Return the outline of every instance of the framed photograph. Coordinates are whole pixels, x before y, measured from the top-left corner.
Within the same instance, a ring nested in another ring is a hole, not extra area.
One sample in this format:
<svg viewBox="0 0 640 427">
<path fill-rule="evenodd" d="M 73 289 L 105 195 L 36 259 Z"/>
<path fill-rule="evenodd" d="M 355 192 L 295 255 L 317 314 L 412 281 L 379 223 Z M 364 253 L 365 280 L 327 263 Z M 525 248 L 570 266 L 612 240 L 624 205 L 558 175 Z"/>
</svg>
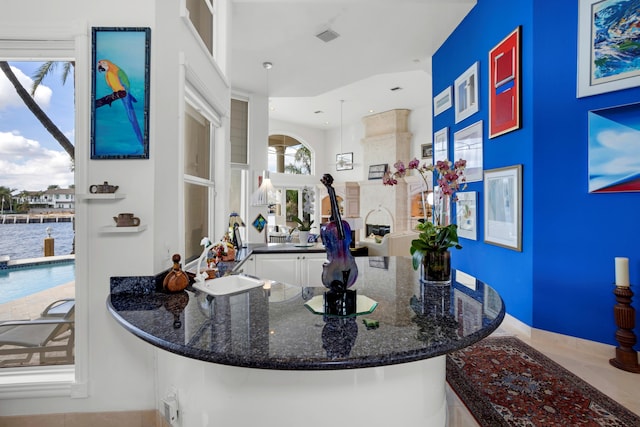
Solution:
<svg viewBox="0 0 640 427">
<path fill-rule="evenodd" d="M 449 86 L 433 98 L 433 105 L 434 117 L 438 115 L 452 106 L 452 88 L 453 87 Z"/>
<path fill-rule="evenodd" d="M 477 240 L 477 192 L 473 192 L 457 192 L 456 194 L 458 198 L 456 205 L 456 220 L 458 237 L 464 238 L 472 240 Z"/>
<path fill-rule="evenodd" d="M 336 157 L 336 170 L 338 171 L 345 170 L 349 170 L 353 169 L 353 152 L 349 152 L 351 153 L 345 153 L 337 154 Z"/>
<path fill-rule="evenodd" d="M 582 97 L 619 90 L 632 87 L 640 86 L 640 63 L 637 59 L 637 49 L 628 48 L 637 44 L 637 29 L 640 25 L 640 15 L 637 8 L 629 6 L 628 0 L 579 0 L 578 37 L 578 59 L 577 70 L 578 78 L 577 97 Z"/>
<path fill-rule="evenodd" d="M 588 116 L 588 158 L 589 180 L 589 193 L 598 193 L 636 192 L 640 191 L 640 159 L 638 155 L 638 143 L 640 139 L 640 130 L 637 125 L 640 114 L 640 103 L 625 105 L 589 111 Z"/>
<path fill-rule="evenodd" d="M 92 32 L 91 113 L 91 159 L 149 159 L 149 122 L 150 28 L 93 27 Z"/>
<path fill-rule="evenodd" d="M 478 62 L 476 62 L 471 66 L 455 80 L 454 86 L 455 98 L 455 123 L 458 123 L 466 118 L 479 111 L 478 92 Z"/>
<path fill-rule="evenodd" d="M 369 267 L 381 269 L 388 270 L 389 258 L 387 257 L 380 256 L 378 257 L 370 257 L 368 258 L 369 262 Z"/>
<path fill-rule="evenodd" d="M 433 157 L 433 145 L 431 144 L 422 144 L 421 147 L 421 155 L 422 159 L 430 158 Z"/>
<path fill-rule="evenodd" d="M 433 152 L 433 164 L 435 164 L 439 161 L 448 159 L 448 127 L 446 127 L 434 133 Z"/>
<path fill-rule="evenodd" d="M 481 120 L 454 133 L 454 156 L 452 160 L 456 161 L 463 158 L 467 163 L 464 172 L 467 182 L 471 182 L 482 181 L 483 177 L 483 121 Z"/>
<path fill-rule="evenodd" d="M 370 165 L 369 167 L 368 178 L 370 180 L 378 179 L 382 179 L 385 173 L 387 172 L 388 168 L 388 164 L 379 164 L 377 165 Z"/>
<path fill-rule="evenodd" d="M 484 242 L 522 252 L 522 164 L 485 171 L 484 182 Z"/>
<path fill-rule="evenodd" d="M 521 98 L 520 53 L 521 27 L 518 27 L 505 38 L 489 52 L 489 138 L 493 138 L 520 128 L 521 124 L 520 102 Z"/>
</svg>

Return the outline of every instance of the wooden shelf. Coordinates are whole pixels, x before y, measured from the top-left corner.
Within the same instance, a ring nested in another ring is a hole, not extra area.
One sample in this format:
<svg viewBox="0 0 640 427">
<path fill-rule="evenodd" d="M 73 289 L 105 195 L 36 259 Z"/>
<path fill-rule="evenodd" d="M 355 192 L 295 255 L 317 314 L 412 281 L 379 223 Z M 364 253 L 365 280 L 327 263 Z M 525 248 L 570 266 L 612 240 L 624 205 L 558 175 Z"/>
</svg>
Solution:
<svg viewBox="0 0 640 427">
<path fill-rule="evenodd" d="M 141 232 L 147 229 L 147 224 L 142 224 L 138 226 L 119 227 L 115 226 L 104 226 L 100 228 L 100 232 L 105 233 L 134 233 Z"/>
</svg>

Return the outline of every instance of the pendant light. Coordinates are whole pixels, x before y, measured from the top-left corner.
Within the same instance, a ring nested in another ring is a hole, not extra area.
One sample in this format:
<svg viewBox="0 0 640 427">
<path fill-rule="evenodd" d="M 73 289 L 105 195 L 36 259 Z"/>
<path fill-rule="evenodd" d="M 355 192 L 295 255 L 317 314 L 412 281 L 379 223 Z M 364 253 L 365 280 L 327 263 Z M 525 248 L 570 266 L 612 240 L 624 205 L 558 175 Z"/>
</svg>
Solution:
<svg viewBox="0 0 640 427">
<path fill-rule="evenodd" d="M 336 167 L 340 170 L 340 169 L 344 169 L 352 165 L 353 159 L 349 160 L 347 155 L 343 151 L 343 108 L 344 100 L 340 100 L 340 152 L 338 156 L 337 155 L 338 159 L 336 163 Z"/>
<path fill-rule="evenodd" d="M 251 201 L 252 206 L 268 206 L 273 198 L 273 186 L 270 179 L 268 170 L 264 170 L 262 173 L 262 180 L 257 190 L 252 194 Z M 269 71 L 274 65 L 270 62 L 263 62 L 263 67 L 266 71 L 266 91 L 267 103 L 269 103 Z"/>
</svg>

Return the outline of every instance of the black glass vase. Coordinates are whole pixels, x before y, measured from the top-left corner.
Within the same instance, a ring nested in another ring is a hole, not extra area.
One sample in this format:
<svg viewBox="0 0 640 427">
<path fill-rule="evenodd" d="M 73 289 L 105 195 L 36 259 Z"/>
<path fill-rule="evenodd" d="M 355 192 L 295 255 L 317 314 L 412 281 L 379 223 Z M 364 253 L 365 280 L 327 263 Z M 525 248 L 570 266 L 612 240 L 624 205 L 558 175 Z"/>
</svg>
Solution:
<svg viewBox="0 0 640 427">
<path fill-rule="evenodd" d="M 421 280 L 425 283 L 439 285 L 449 285 L 451 282 L 451 255 L 450 251 L 447 250 L 443 251 L 430 251 L 425 253 L 422 260 L 421 273 Z"/>
</svg>

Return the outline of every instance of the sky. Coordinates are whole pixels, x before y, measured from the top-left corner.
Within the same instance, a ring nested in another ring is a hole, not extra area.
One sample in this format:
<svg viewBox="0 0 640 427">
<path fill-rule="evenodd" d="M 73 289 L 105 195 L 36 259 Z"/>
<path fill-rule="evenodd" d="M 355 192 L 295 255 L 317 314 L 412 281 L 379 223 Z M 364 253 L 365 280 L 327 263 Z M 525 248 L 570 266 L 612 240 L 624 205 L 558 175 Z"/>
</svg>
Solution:
<svg viewBox="0 0 640 427">
<path fill-rule="evenodd" d="M 5 75 L 0 70 L 0 186 L 8 187 L 16 192 L 24 190 L 33 191 L 45 190 L 51 185 L 57 185 L 61 188 L 67 188 L 74 183 L 71 159 L 58 143 L 26 107 Z M 53 122 L 75 146 L 74 135 L 74 83 L 72 74 L 68 77 L 66 83 L 62 84 L 62 62 L 57 68 L 44 79 L 35 94 L 36 101 Z M 9 62 L 15 74 L 26 89 L 31 92 L 32 76 L 43 62 Z"/>
</svg>

